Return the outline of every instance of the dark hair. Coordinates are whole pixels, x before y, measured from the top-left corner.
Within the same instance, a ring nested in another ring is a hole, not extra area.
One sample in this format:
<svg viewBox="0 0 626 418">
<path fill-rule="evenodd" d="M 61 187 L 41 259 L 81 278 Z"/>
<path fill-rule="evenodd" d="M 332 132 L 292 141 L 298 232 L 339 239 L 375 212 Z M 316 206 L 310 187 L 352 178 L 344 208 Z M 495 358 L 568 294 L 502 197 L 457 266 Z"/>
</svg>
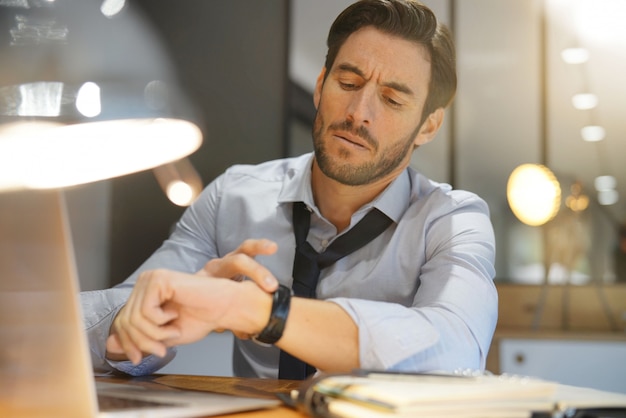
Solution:
<svg viewBox="0 0 626 418">
<path fill-rule="evenodd" d="M 431 78 L 429 84 L 429 89 L 422 116 L 422 121 L 439 107 L 444 108 L 451 102 L 456 90 L 457 83 L 455 50 L 451 34 L 447 27 L 438 23 L 434 13 L 428 8 L 417 1 L 411 0 L 360 0 L 345 9 L 335 20 L 330 29 L 327 41 L 328 50 L 325 64 L 326 70 L 330 70 L 342 45 L 351 34 L 362 28 L 371 26 L 385 33 L 418 43 L 425 46 L 430 55 L 431 67 Z"/>
</svg>

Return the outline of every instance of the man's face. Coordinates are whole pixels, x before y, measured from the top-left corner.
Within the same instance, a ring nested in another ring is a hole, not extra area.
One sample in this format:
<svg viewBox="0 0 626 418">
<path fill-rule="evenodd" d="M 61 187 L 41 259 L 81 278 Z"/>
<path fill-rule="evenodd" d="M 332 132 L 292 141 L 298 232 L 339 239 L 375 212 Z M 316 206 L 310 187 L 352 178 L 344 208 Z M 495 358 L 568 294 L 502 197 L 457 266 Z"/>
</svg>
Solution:
<svg viewBox="0 0 626 418">
<path fill-rule="evenodd" d="M 318 79 L 314 98 L 317 111 L 313 131 L 314 146 L 317 163 L 325 175 L 341 183 L 349 185 L 364 185 L 393 178 L 409 164 L 413 148 L 431 140 L 440 124 L 430 118 L 420 127 L 419 122 L 427 95 L 431 70 L 426 49 L 418 44 L 385 34 L 371 27 L 366 27 L 352 34 L 340 49 L 334 63 L 324 81 L 324 70 Z"/>
</svg>

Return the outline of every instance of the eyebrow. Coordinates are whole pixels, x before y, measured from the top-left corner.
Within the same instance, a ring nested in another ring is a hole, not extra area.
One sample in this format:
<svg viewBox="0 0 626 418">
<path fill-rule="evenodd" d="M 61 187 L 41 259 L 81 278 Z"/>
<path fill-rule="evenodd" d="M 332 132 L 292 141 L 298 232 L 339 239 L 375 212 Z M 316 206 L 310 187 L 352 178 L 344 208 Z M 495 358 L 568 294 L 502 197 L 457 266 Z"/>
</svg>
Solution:
<svg viewBox="0 0 626 418">
<path fill-rule="evenodd" d="M 413 96 L 414 93 L 406 84 L 397 82 L 389 81 L 391 82 L 386 82 L 381 85 L 395 90 L 402 93 Z M 341 71 L 351 72 L 363 78 L 366 78 L 362 70 L 355 66 L 347 63 L 343 63 L 338 65 L 338 69 Z"/>
</svg>

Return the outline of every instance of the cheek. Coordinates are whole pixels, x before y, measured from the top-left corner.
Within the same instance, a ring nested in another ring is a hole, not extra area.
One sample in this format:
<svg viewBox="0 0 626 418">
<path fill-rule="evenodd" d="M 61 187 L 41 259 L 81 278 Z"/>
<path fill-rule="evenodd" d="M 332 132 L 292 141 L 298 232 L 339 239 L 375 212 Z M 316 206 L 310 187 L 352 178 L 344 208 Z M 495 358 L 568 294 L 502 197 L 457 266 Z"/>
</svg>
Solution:
<svg viewBox="0 0 626 418">
<path fill-rule="evenodd" d="M 395 118 L 391 116 L 383 116 L 379 124 L 376 125 L 377 131 L 382 134 L 398 142 L 401 138 L 404 142 L 408 136 L 414 137 L 416 132 L 414 124 L 410 124 L 403 118 Z"/>
<path fill-rule="evenodd" d="M 319 104 L 316 115 L 315 122 L 319 126 L 323 126 L 327 127 L 333 124 L 344 122 L 346 119 L 346 115 L 342 112 L 341 108 L 335 100 L 322 99 Z"/>
<path fill-rule="evenodd" d="M 323 111 L 327 113 L 331 112 L 335 113 L 340 111 L 340 109 L 344 107 L 343 105 L 343 101 L 340 95 L 334 95 L 328 92 L 322 95 L 318 103 L 318 111 Z"/>
<path fill-rule="evenodd" d="M 372 127 L 371 132 L 380 141 L 382 146 L 386 148 L 392 148 L 399 147 L 403 148 L 410 147 L 415 144 L 415 140 L 419 131 L 419 127 L 416 128 L 415 123 L 411 124 L 405 120 L 403 121 L 389 118 L 383 123 Z"/>
</svg>

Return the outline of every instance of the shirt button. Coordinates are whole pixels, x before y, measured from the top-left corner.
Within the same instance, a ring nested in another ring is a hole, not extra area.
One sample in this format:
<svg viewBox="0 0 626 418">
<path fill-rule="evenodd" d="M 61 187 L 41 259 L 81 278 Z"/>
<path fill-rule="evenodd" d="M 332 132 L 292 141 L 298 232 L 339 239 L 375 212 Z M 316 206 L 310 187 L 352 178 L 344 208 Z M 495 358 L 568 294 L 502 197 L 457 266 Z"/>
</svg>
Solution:
<svg viewBox="0 0 626 418">
<path fill-rule="evenodd" d="M 321 241 L 321 245 L 323 249 L 326 249 L 329 243 L 330 242 L 326 239 L 324 239 Z"/>
</svg>

